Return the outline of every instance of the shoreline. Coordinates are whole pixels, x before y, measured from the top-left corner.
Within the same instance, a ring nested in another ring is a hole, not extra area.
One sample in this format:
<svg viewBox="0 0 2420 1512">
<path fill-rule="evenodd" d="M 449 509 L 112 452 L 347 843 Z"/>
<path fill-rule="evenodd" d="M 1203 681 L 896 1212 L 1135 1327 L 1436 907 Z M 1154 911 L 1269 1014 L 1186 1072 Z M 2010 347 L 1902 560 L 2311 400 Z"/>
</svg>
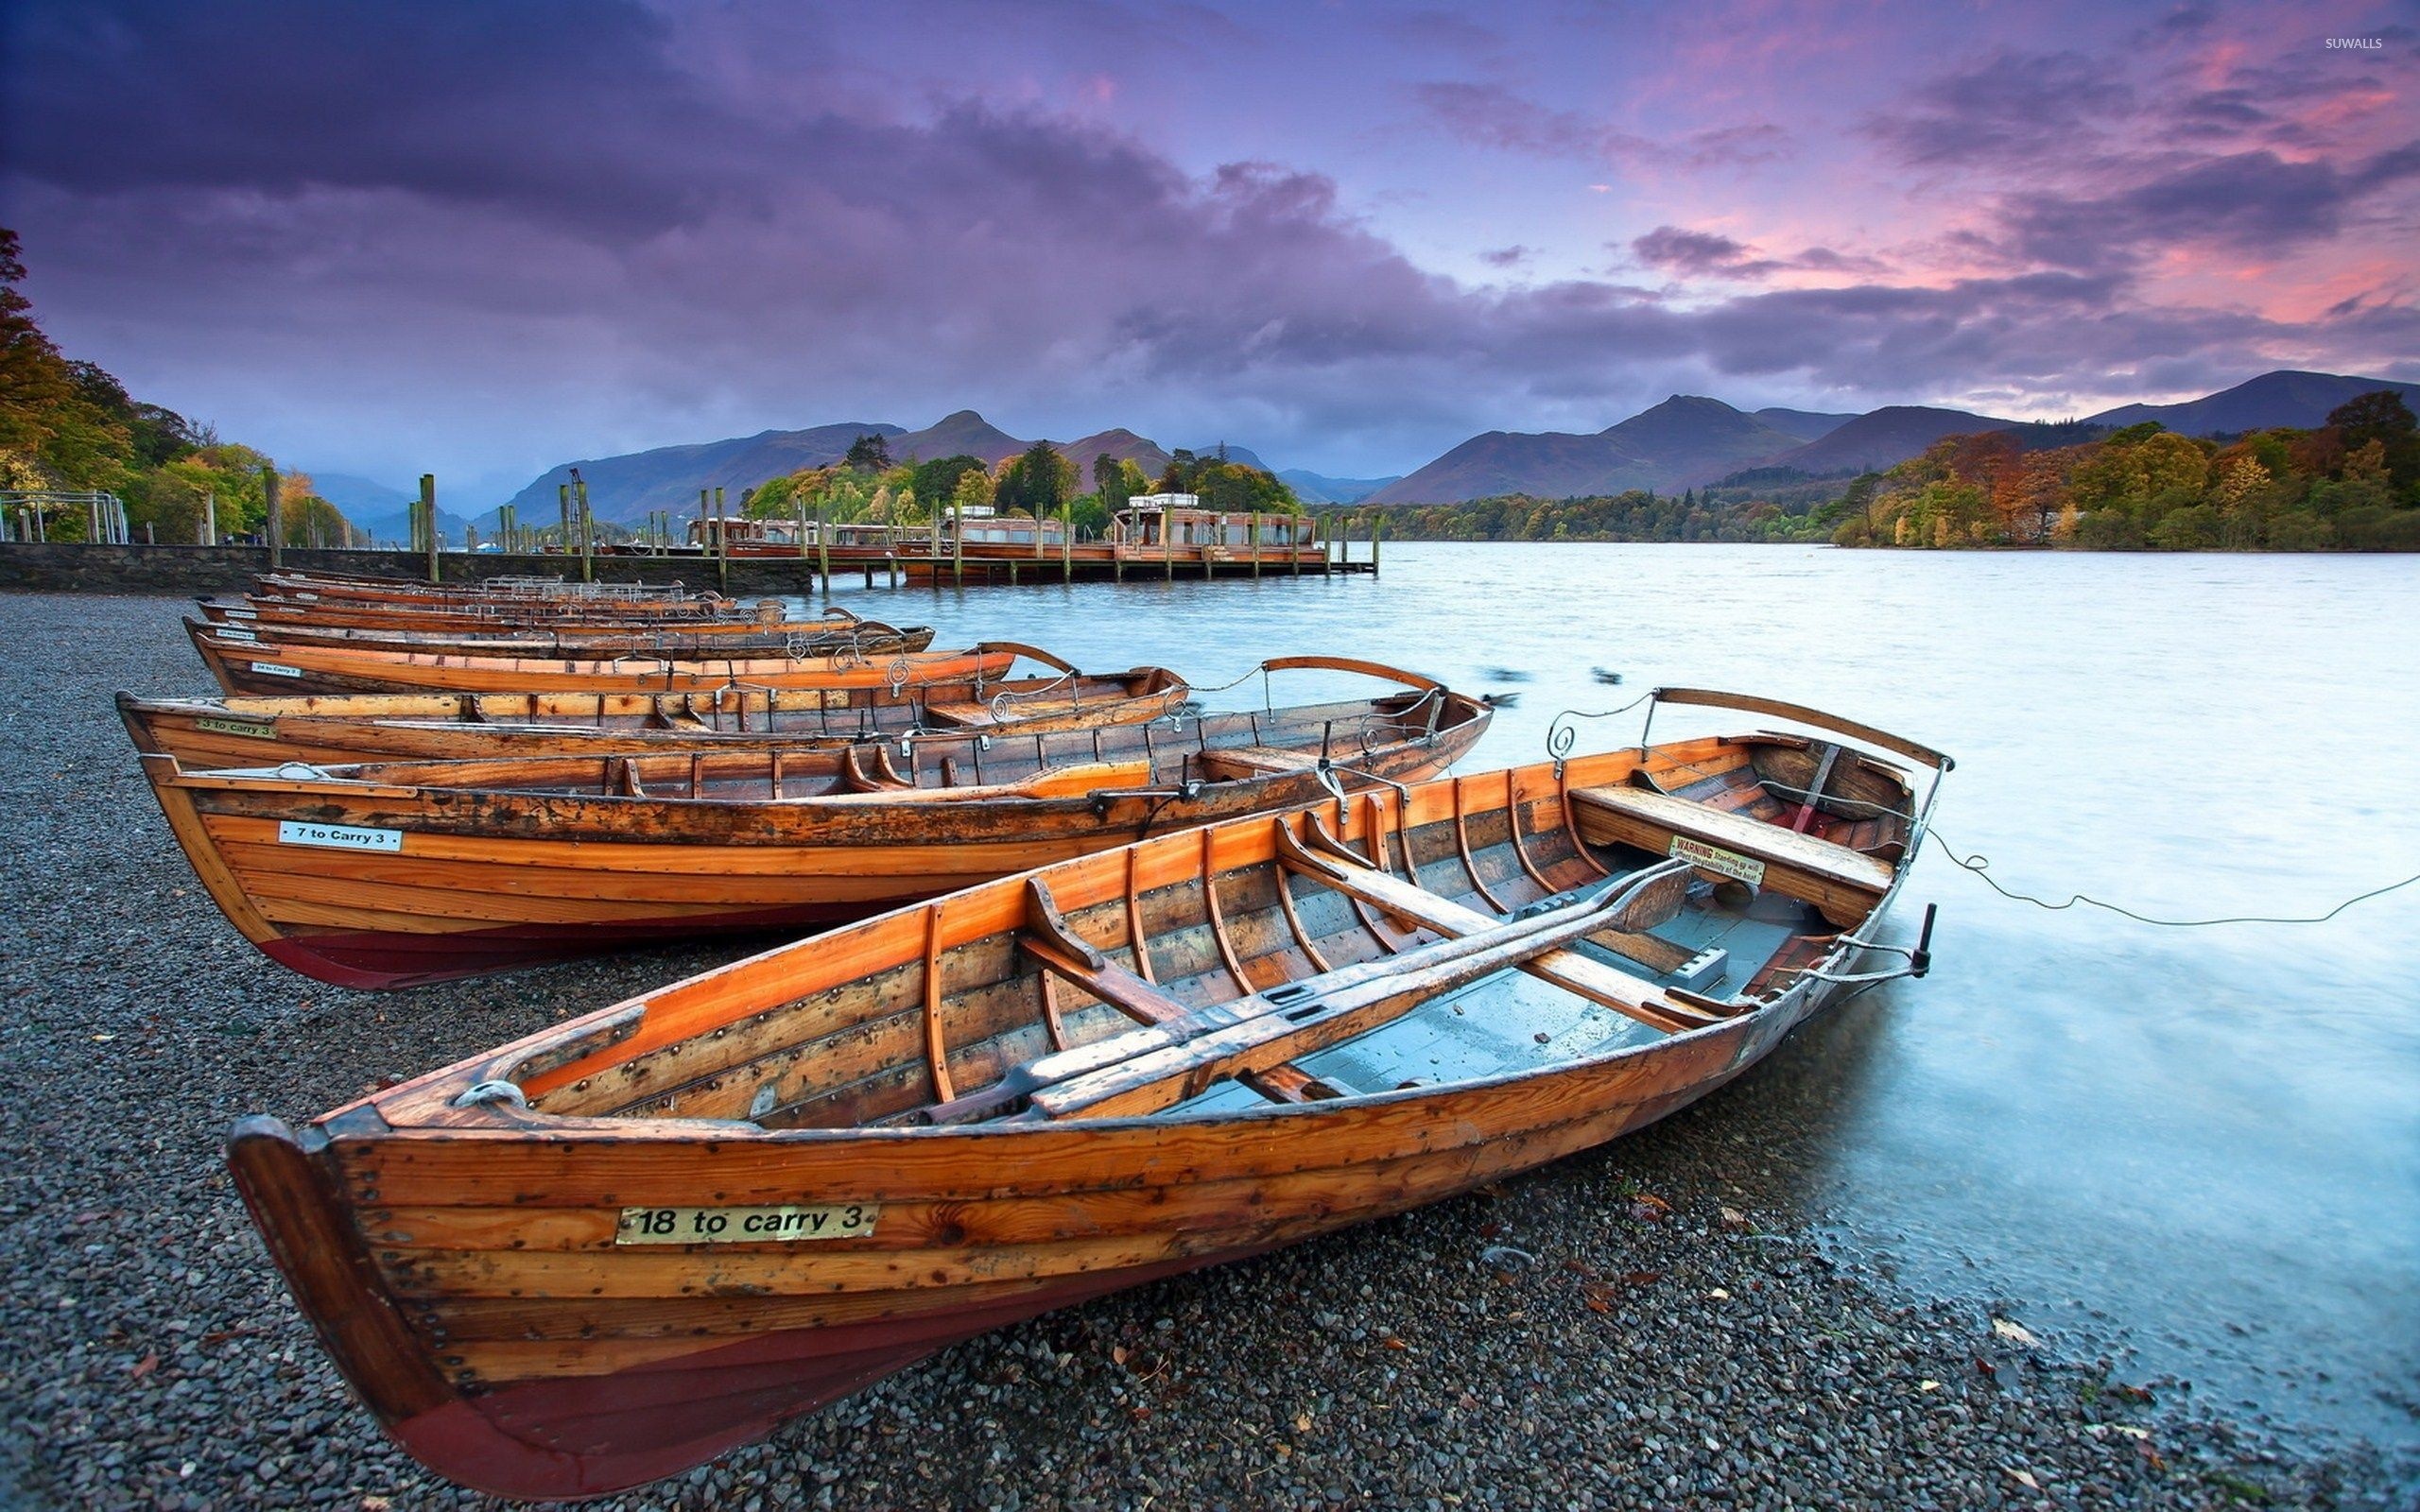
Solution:
<svg viewBox="0 0 2420 1512">
<path fill-rule="evenodd" d="M 2190 1506 L 2406 1504 L 2420 1467 L 2354 1441 L 2320 1446 L 2255 1417 L 2218 1413 L 2166 1383 L 2106 1376 L 2092 1358 L 2009 1335 L 1977 1300 L 1924 1297 L 1838 1249 L 1791 1197 L 1795 1174 L 1825 1158 L 1820 1097 L 1773 1097 L 1783 1078 L 1822 1074 L 1803 1042 L 1705 1102 L 1643 1132 L 1494 1188 L 1252 1261 L 1130 1291 L 972 1341 L 697 1471 L 593 1505 L 1668 1505 L 1696 1502 Z M 501 1506 L 432 1479 L 386 1442 L 324 1360 L 262 1252 L 218 1164 L 218 1139 L 246 1111 L 305 1120 L 382 1077 L 411 1074 L 738 953 L 740 945 L 649 953 L 394 994 L 350 993 L 283 971 L 242 940 L 206 900 L 144 787 L 107 696 L 117 688 L 199 692 L 208 681 L 174 627 L 181 600 L 0 594 L 0 622 L 20 650 L 5 703 L 20 752 L 6 775 L 8 849 L 22 859 L 17 943 L 4 968 L 20 1084 L 0 1113 L 12 1161 L 0 1192 L 0 1238 L 11 1250 L 0 1298 L 14 1350 L 0 1486 L 39 1506 Z M 1872 998 L 1842 1004 L 1807 1034 L 1854 1036 Z"/>
</svg>

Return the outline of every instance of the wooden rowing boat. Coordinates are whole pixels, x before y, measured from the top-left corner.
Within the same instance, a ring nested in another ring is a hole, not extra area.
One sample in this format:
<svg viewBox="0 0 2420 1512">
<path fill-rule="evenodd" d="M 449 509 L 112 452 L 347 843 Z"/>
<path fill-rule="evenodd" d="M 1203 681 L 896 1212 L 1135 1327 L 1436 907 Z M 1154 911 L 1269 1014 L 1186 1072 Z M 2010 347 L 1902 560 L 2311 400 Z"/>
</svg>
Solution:
<svg viewBox="0 0 2420 1512">
<path fill-rule="evenodd" d="M 518 627 L 505 630 L 405 629 L 350 625 L 287 624 L 268 627 L 239 621 L 216 623 L 189 618 L 183 621 L 188 635 L 241 644 L 268 639 L 286 645 L 327 645 L 443 655 L 547 660 L 605 660 L 629 656 L 752 658 L 890 654 L 926 649 L 935 633 L 931 627 L 902 627 L 853 617 L 850 621 L 799 626 L 759 624 L 744 633 L 693 631 L 686 627 Z"/>
<path fill-rule="evenodd" d="M 719 613 L 648 614 L 576 605 L 509 602 L 426 606 L 301 600 L 252 593 L 236 600 L 204 597 L 196 601 L 202 617 L 214 624 L 354 626 L 374 628 L 452 630 L 674 628 L 696 634 L 762 634 L 769 627 L 838 628 L 856 616 L 837 610 L 804 620 L 788 620 L 778 599 L 732 604 Z"/>
<path fill-rule="evenodd" d="M 1439 773 L 1468 749 L 1488 723 L 1488 706 L 1411 674 L 1324 657 L 1272 661 L 1270 669 L 1340 668 L 1386 678 L 1399 690 L 1382 697 L 1031 734 L 951 730 L 833 749 L 698 749 L 673 754 L 187 771 L 171 755 L 145 755 L 143 764 L 173 830 L 221 911 L 265 953 L 302 973 L 354 988 L 398 987 L 700 934 L 796 930 L 850 919 L 1171 829 L 1312 801 L 1332 786 L 1408 781 Z"/>
<path fill-rule="evenodd" d="M 215 679 L 230 694 L 438 692 L 681 692 L 710 693 L 728 686 L 783 689 L 901 689 L 924 682 L 1006 672 L 1006 662 L 989 662 L 968 651 L 784 656 L 668 656 L 642 652 L 591 660 L 410 652 L 370 646 L 286 642 L 266 633 L 245 640 L 188 623 L 189 635 Z"/>
<path fill-rule="evenodd" d="M 296 1133 L 268 1117 L 236 1125 L 228 1159 L 251 1216 L 330 1354 L 394 1439 L 440 1474 L 509 1497 L 587 1497 L 678 1471 L 963 1337 L 1086 1297 L 1406 1210 L 1604 1142 L 1678 1108 L 1739 1074 L 1850 982 L 1924 833 L 1904 767 L 1824 738 L 1756 735 L 1685 742 L 1354 795 L 1312 809 L 1167 835 L 899 911 L 667 987 L 347 1105 Z M 1787 704 L 1678 690 L 1666 697 L 1801 720 L 1945 770 L 1927 747 Z"/>
<path fill-rule="evenodd" d="M 872 700 L 849 690 L 770 691 L 730 686 L 706 694 L 568 694 L 236 696 L 214 699 L 149 699 L 120 693 L 117 707 L 138 751 L 166 753 L 189 769 L 408 760 L 493 760 L 515 756 L 630 754 L 687 748 L 813 747 L 942 729 L 1036 731 L 1138 722 L 1178 713 L 1191 693 L 1184 679 L 1167 669 L 1145 667 L 1111 676 L 1088 676 L 1033 647 L 993 642 L 975 650 L 1011 653 L 1060 669 L 1055 676 L 950 680 L 914 685 L 898 700 Z"/>
<path fill-rule="evenodd" d="M 463 585 L 422 583 L 405 579 L 277 571 L 255 576 L 255 583 L 263 592 L 310 601 L 393 604 L 418 606 L 502 605 L 606 609 L 620 614 L 728 613 L 733 602 L 713 591 L 692 592 L 678 583 L 661 585 L 579 582 L 523 577 L 493 578 Z"/>
</svg>

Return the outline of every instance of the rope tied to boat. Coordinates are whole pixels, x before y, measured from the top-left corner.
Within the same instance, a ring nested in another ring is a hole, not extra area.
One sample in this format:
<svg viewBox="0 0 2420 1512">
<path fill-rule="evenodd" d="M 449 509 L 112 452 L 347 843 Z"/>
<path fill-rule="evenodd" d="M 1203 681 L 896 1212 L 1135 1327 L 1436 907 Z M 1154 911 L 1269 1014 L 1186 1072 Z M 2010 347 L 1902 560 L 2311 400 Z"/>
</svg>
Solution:
<svg viewBox="0 0 2420 1512">
<path fill-rule="evenodd" d="M 2081 893 L 2056 902 L 2008 888 L 1987 873 L 1991 859 L 1979 852 L 1962 856 L 1935 830 L 1927 830 L 1928 836 L 1952 864 L 1976 876 L 2004 897 L 2051 911 L 2063 911 L 2082 904 L 2114 913 L 2137 922 L 2157 927 L 2195 928 L 2247 924 L 2311 925 L 2328 922 L 2356 904 L 2420 883 L 2419 872 L 2346 898 L 2322 914 L 2301 917 L 2267 916 L 2237 916 L 2194 919 L 2162 919 Z"/>
</svg>

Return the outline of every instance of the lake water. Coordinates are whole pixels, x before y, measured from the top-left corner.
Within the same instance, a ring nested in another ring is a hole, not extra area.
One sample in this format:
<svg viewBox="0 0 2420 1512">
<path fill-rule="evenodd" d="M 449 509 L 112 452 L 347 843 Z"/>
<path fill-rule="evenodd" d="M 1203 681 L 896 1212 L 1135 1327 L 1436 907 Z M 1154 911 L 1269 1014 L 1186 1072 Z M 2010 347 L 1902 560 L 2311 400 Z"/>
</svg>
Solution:
<svg viewBox="0 0 2420 1512">
<path fill-rule="evenodd" d="M 1659 684 L 1723 687 L 1806 702 L 1932 744 L 1955 756 L 1935 833 L 2013 888 L 2059 901 L 2078 891 L 2167 919 L 2314 914 L 2420 868 L 2420 558 L 1868 553 L 1794 547 L 1391 543 L 1381 578 L 843 592 L 837 599 L 875 616 L 939 626 L 942 644 L 1005 637 L 1047 645 L 1092 670 L 1153 662 L 1219 684 L 1270 656 L 1317 650 L 1397 662 L 1467 689 L 1515 694 L 1464 771 L 1537 760 L 1557 711 L 1611 709 Z M 1990 1299 L 2076 1353 L 2118 1350 L 2129 1379 L 2166 1373 L 2193 1381 L 2192 1400 L 2409 1448 L 2420 1437 L 2420 885 L 2360 904 L 2326 924 L 2161 929 L 2085 908 L 2052 913 L 2004 899 L 1930 850 L 1901 897 L 1892 927 L 1904 939 L 1929 902 L 1942 905 L 1932 975 L 1872 991 L 1783 1056 L 1792 1094 L 1822 1101 L 1831 1134 L 1802 1199 L 1842 1246 L 1933 1294 Z M 1742 716 L 1670 708 L 1656 717 L 1658 738 L 1735 726 Z M 1590 748 L 1634 736 L 1634 714 L 1587 727 Z"/>
</svg>

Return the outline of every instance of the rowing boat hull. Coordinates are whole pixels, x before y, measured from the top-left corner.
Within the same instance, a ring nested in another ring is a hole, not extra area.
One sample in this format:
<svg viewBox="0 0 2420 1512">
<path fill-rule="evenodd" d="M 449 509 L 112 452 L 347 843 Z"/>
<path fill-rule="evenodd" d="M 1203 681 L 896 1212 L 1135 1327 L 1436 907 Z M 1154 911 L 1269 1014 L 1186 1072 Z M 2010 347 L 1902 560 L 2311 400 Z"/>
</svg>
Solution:
<svg viewBox="0 0 2420 1512">
<path fill-rule="evenodd" d="M 1013 657 L 925 651 L 860 657 L 754 658 L 666 658 L 646 653 L 608 660 L 551 660 L 411 653 L 350 646 L 281 642 L 269 636 L 236 642 L 199 628 L 191 636 L 212 675 L 228 694 L 607 692 L 612 693 L 714 692 L 730 687 L 879 690 L 919 682 L 1005 674 Z"/>
<path fill-rule="evenodd" d="M 396 1393 L 388 1431 L 416 1457 L 452 1478 L 503 1496 L 568 1499 L 601 1494 L 675 1473 L 966 1338 L 1112 1291 L 1278 1247 L 1424 1205 L 1599 1144 L 1687 1105 L 1747 1069 L 1816 1005 L 1808 994 L 1790 1009 L 1706 1031 L 1652 1057 L 1616 1059 L 1502 1086 L 1388 1096 L 1333 1110 L 1321 1103 L 1178 1129 L 1144 1121 L 1075 1131 L 752 1139 L 744 1127 L 717 1148 L 633 1127 L 605 1146 L 555 1153 L 526 1145 L 337 1137 L 320 1148 L 306 1178 L 387 1293 L 357 1292 L 348 1308 L 386 1310 L 405 1337 L 444 1337 L 446 1370 L 407 1356 L 348 1366 L 357 1388 Z M 685 1256 L 630 1256 L 631 1264 L 596 1264 L 623 1208 L 683 1208 L 707 1191 L 728 1206 L 872 1203 L 890 1234 L 879 1246 L 819 1256 L 809 1296 L 791 1256 L 759 1254 L 702 1273 Z M 267 1129 L 236 1143 L 235 1170 L 257 1214 L 269 1179 L 284 1197 L 301 1184 L 300 1147 Z M 290 1152 L 297 1164 L 247 1181 L 247 1165 Z M 345 1219 L 340 1205 L 367 1192 L 377 1203 Z M 495 1208 L 455 1206 L 475 1191 Z"/>
<path fill-rule="evenodd" d="M 493 760 L 526 756 L 633 754 L 683 749 L 814 748 L 923 728 L 983 728 L 1025 733 L 1115 726 L 1160 717 L 1180 709 L 1189 691 L 1182 679 L 1161 669 L 1138 669 L 1120 678 L 1083 679 L 1075 696 L 1058 696 L 1062 679 L 922 685 L 904 702 L 881 701 L 849 690 L 726 691 L 719 697 L 673 695 L 337 695 L 286 697 L 242 696 L 222 699 L 144 699 L 121 693 L 117 705 L 138 752 L 169 754 L 189 771 L 269 765 L 289 762 L 328 765 L 405 760 Z"/>
<path fill-rule="evenodd" d="M 419 654 L 539 660 L 569 659 L 609 661 L 618 658 L 790 659 L 852 655 L 868 657 L 927 649 L 936 632 L 929 627 L 896 627 L 866 620 L 845 625 L 755 626 L 751 633 L 695 633 L 685 627 L 510 628 L 500 630 L 406 629 L 304 622 L 270 625 L 243 621 L 185 621 L 189 636 L 207 635 L 222 643 L 246 644 L 265 639 L 285 645 L 322 645 Z"/>
<path fill-rule="evenodd" d="M 1567 1059 L 1394 1090 L 1044 1122 L 911 1124 L 864 1113 L 914 1105 L 921 1089 L 865 1091 L 898 1060 L 942 1102 L 1001 1075 L 1000 1046 L 1037 1007 L 998 989 L 1039 983 L 1013 964 L 1040 908 L 1152 981 L 1289 981 L 1286 962 L 1351 938 L 1367 960 L 1407 949 L 1381 905 L 1304 924 L 1289 902 L 1275 936 L 1222 926 L 1219 897 L 1272 917 L 1245 880 L 1327 829 L 1377 877 L 1393 858 L 1418 885 L 1523 906 L 1606 874 L 1578 841 L 1574 792 L 1617 791 L 1640 771 L 1668 785 L 1725 782 L 1744 742 L 1697 741 L 1357 795 L 1332 806 L 1168 835 L 954 895 L 692 978 L 337 1110 L 297 1136 L 272 1121 L 248 1121 L 230 1146 L 238 1186 L 330 1353 L 394 1437 L 441 1473 L 501 1495 L 559 1498 L 593 1496 L 680 1470 L 959 1339 L 1085 1297 L 1394 1214 L 1607 1142 L 1703 1097 L 1750 1068 L 1841 988 L 1793 962 L 1851 963 L 1860 948 L 1825 935 L 1791 938 L 1726 1007 L 1651 988 L 1639 1002 L 1684 1018 L 1648 1042 L 1590 1039 Z M 795 1108 L 848 1107 L 837 1122 L 769 1124 L 750 1109 L 804 1066 L 787 1059 L 793 1042 L 821 1047 Z M 813 1215 L 834 1223 L 830 1237 L 728 1238 Z M 1864 916 L 1869 926 L 1895 894 L 1909 846 Z M 1039 1007 L 1058 1042 L 1060 1008 L 1044 984 Z M 1799 826 L 1858 839 L 1830 817 Z"/>
<path fill-rule="evenodd" d="M 699 801 L 617 793 L 517 792 L 476 785 L 512 780 L 517 762 L 447 764 L 445 786 L 332 780 L 307 770 L 185 772 L 170 758 L 146 756 L 145 766 L 172 830 L 222 913 L 268 955 L 306 975 L 357 988 L 399 988 L 666 940 L 820 927 L 1125 843 L 1149 833 L 1309 803 L 1324 796 L 1316 772 L 1296 770 L 1201 785 L 1193 799 L 1147 789 L 1121 768 L 1063 796 L 854 793 L 841 798 Z M 1362 769 L 1392 781 L 1418 780 L 1445 769 L 1473 745 L 1487 723 L 1481 712 L 1429 737 L 1390 744 L 1364 759 Z M 593 763 L 604 785 L 613 764 Z"/>
</svg>

